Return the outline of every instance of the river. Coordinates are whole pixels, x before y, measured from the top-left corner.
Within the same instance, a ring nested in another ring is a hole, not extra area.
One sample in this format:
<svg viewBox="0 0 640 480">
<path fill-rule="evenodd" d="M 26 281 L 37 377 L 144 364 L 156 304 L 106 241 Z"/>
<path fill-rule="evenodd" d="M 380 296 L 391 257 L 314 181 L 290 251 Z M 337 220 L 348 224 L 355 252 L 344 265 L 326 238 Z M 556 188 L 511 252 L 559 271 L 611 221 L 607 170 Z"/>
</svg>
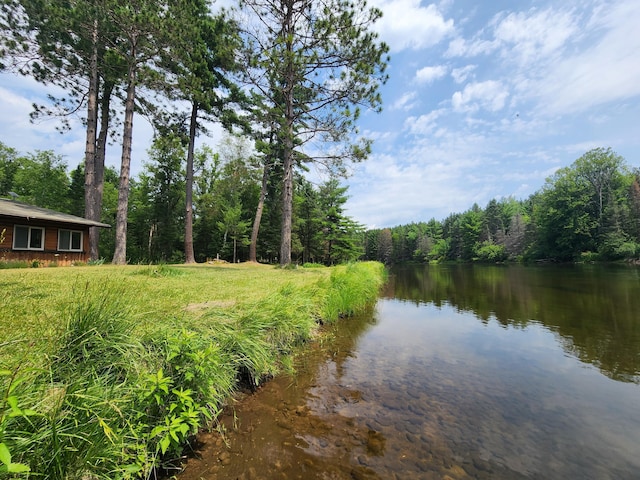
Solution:
<svg viewBox="0 0 640 480">
<path fill-rule="evenodd" d="M 341 321 L 297 359 L 297 375 L 278 377 L 230 406 L 221 420 L 221 434 L 202 434 L 200 446 L 179 479 L 449 479 L 640 479 L 640 269 L 635 267 L 582 265 L 562 266 L 426 266 L 395 268 L 375 308 L 370 314 Z"/>
</svg>

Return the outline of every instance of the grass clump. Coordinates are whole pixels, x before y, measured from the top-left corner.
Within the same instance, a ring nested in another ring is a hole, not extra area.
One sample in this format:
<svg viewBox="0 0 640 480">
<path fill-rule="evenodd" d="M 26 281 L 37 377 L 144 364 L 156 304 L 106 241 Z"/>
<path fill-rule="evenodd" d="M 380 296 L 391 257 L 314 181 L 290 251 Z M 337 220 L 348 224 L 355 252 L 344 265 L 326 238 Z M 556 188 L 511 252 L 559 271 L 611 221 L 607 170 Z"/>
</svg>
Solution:
<svg viewBox="0 0 640 480">
<path fill-rule="evenodd" d="M 30 264 L 28 262 L 24 261 L 8 261 L 2 260 L 4 261 L 0 261 L 0 269 L 18 269 L 29 268 Z"/>
<path fill-rule="evenodd" d="M 342 316 L 347 316 L 363 312 L 367 306 L 374 302 L 385 280 L 384 266 L 376 262 L 361 262 L 338 267 L 333 270 L 329 278 L 323 282 L 323 288 L 324 296 L 319 315 L 321 319 L 330 322 L 337 320 Z"/>
<path fill-rule="evenodd" d="M 141 275 L 151 277 L 173 277 L 182 275 L 186 272 L 174 266 L 170 266 L 166 264 L 159 264 L 155 265 L 151 264 L 140 269 L 135 272 L 137 275 Z"/>
<path fill-rule="evenodd" d="M 180 462 L 183 449 L 194 439 L 198 429 L 212 426 L 226 400 L 241 386 L 254 388 L 286 366 L 293 348 L 311 339 L 321 317 L 359 312 L 365 303 L 373 301 L 382 280 L 382 266 L 374 263 L 312 271 L 287 271 L 257 267 L 161 267 L 159 276 L 149 267 L 80 267 L 73 284 L 64 269 L 29 271 L 2 279 L 9 294 L 3 301 L 4 311 L 14 311 L 15 318 L 6 323 L 13 338 L 0 345 L 0 475 L 63 479 L 151 478 L 159 468 L 169 472 Z M 21 303 L 40 298 L 41 306 L 20 309 Z M 275 286 L 259 295 L 254 290 L 266 285 Z M 30 331 L 42 332 L 43 339 L 28 336 Z M 22 319 L 28 328 L 16 329 Z M 196 303 L 204 308 L 185 308 Z M 232 281 L 236 289 L 225 290 Z"/>
</svg>

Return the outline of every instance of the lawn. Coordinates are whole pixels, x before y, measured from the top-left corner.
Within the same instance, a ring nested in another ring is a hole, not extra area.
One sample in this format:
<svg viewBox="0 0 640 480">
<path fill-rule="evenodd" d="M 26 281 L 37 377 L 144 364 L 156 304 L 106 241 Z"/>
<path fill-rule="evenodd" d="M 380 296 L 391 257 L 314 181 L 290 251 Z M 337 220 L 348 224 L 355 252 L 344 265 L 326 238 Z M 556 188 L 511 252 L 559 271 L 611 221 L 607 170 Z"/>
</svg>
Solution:
<svg viewBox="0 0 640 480">
<path fill-rule="evenodd" d="M 286 285 L 291 285 L 295 288 L 307 288 L 330 275 L 330 269 L 325 268 L 286 270 L 267 265 L 243 263 L 239 264 L 217 264 L 142 266 L 95 266 L 0 270 L 0 347 L 10 341 L 13 347 L 0 349 L 0 362 L 6 361 L 7 351 L 13 356 L 26 348 L 34 355 L 50 354 L 56 346 L 67 317 L 80 298 L 98 295 L 111 295 L 127 307 L 135 321 L 137 333 L 143 335 L 163 322 L 190 325 L 210 309 L 219 309 L 258 301 L 276 292 Z"/>
</svg>

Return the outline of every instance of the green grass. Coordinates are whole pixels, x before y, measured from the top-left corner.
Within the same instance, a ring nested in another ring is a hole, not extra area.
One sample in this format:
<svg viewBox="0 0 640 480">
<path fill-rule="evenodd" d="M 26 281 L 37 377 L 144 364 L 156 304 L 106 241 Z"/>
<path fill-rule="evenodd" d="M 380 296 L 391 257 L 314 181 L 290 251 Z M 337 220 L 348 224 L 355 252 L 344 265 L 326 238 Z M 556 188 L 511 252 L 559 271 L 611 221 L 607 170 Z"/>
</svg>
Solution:
<svg viewBox="0 0 640 480">
<path fill-rule="evenodd" d="M 376 263 L 363 263 L 340 267 L 285 270 L 261 265 L 187 266 L 104 266 L 5 271 L 0 281 L 2 290 L 0 328 L 6 334 L 0 342 L 0 478 L 4 472 L 50 478 L 148 478 L 156 468 L 172 466 L 198 429 L 212 424 L 224 403 L 239 386 L 254 387 L 290 365 L 288 357 L 296 347 L 312 338 L 319 323 L 361 311 L 375 300 L 384 276 L 383 266 Z"/>
</svg>

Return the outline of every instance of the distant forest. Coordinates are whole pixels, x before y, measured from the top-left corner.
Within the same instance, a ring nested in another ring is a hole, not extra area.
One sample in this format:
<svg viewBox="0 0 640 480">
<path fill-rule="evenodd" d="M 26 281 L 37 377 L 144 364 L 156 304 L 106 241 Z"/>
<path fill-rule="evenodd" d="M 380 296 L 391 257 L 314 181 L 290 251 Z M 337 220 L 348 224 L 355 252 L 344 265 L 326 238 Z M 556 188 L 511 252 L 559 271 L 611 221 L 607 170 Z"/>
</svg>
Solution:
<svg viewBox="0 0 640 480">
<path fill-rule="evenodd" d="M 579 261 L 636 259 L 640 257 L 640 169 L 630 169 L 623 158 L 608 148 L 597 148 L 587 152 L 568 167 L 562 168 L 547 180 L 540 190 L 524 200 L 511 198 L 493 199 L 483 208 L 475 204 L 465 212 L 453 213 L 441 221 L 434 219 L 424 222 L 367 231 L 365 241 L 365 259 L 378 259 L 384 263 L 457 261 L 468 262 L 538 261 Z"/>
</svg>

